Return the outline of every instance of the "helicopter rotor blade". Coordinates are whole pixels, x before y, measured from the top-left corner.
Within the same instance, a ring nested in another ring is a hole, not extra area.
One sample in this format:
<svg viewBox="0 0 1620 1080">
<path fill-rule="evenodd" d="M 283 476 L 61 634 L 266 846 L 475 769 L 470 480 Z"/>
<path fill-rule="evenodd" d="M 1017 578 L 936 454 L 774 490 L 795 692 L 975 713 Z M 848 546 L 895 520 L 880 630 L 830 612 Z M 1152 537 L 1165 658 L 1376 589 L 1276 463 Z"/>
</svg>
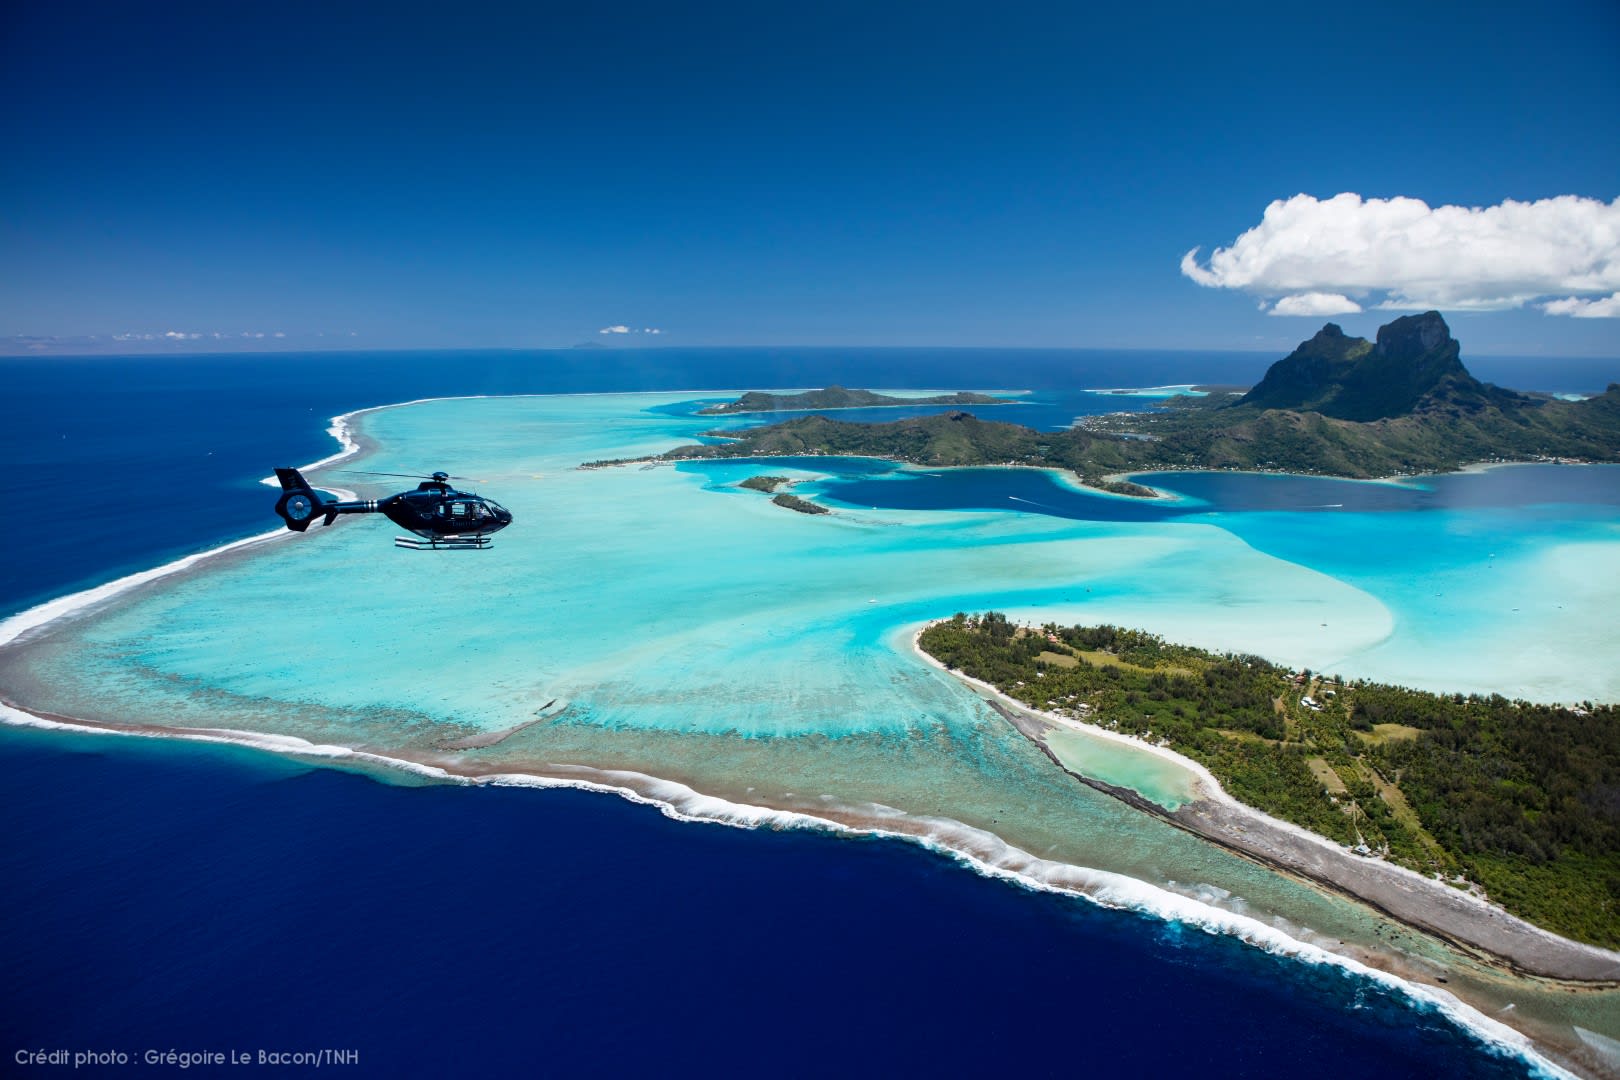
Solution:
<svg viewBox="0 0 1620 1080">
<path fill-rule="evenodd" d="M 431 480 L 435 477 L 428 474 L 406 474 L 391 472 L 363 471 L 358 470 L 335 470 L 345 475 L 373 476 L 412 479 Z M 467 477 L 446 474 L 448 480 L 463 480 L 476 483 L 482 483 L 483 481 Z"/>
</svg>

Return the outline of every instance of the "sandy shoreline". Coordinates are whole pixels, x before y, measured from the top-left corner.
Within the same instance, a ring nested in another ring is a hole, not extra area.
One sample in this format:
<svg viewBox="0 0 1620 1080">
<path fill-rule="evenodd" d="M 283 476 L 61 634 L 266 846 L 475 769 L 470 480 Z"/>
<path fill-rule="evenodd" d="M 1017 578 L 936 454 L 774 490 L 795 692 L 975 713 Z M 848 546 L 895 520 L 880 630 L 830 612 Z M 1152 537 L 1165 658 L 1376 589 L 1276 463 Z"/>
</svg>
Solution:
<svg viewBox="0 0 1620 1080">
<path fill-rule="evenodd" d="M 1230 797 L 1206 767 L 1167 748 L 1130 736 L 1029 707 L 1003 694 L 989 684 L 949 669 L 919 647 L 920 629 L 912 637 L 913 651 L 930 664 L 973 688 L 1070 775 L 1221 846 L 1355 898 L 1413 928 L 1438 937 L 1478 957 L 1504 965 L 1517 974 L 1607 987 L 1620 983 L 1620 954 L 1567 939 L 1527 922 L 1475 896 L 1383 860 L 1358 855 L 1296 825 L 1271 817 Z M 1046 748 L 1041 738 L 1043 728 L 1069 728 L 1172 761 L 1192 774 L 1198 798 L 1172 812 L 1132 792 L 1071 772 Z"/>
</svg>

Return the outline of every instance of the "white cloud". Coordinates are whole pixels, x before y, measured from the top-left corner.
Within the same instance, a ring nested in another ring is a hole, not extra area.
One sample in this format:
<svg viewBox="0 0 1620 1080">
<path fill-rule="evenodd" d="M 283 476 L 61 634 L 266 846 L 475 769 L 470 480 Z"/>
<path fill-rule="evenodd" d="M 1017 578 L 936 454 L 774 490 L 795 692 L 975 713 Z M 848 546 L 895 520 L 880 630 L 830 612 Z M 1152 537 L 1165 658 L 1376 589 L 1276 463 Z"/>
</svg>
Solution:
<svg viewBox="0 0 1620 1080">
<path fill-rule="evenodd" d="M 1267 313 L 1276 316 L 1326 316 L 1362 312 L 1362 306 L 1342 294 L 1316 292 L 1308 292 L 1281 297 Z"/>
<path fill-rule="evenodd" d="M 644 328 L 641 332 L 651 335 L 660 335 L 665 332 L 660 328 Z"/>
<path fill-rule="evenodd" d="M 600 334 L 627 334 L 632 332 L 628 326 L 622 325 L 615 325 L 604 328 L 599 331 Z"/>
<path fill-rule="evenodd" d="M 178 341 L 195 340 L 201 338 L 201 333 L 194 333 L 180 332 L 171 330 L 165 332 L 163 336 L 169 340 Z"/>
<path fill-rule="evenodd" d="M 1269 204 L 1260 223 L 1239 236 L 1229 247 L 1217 248 L 1202 266 L 1196 248 L 1181 258 L 1181 273 L 1205 287 L 1239 289 L 1264 297 L 1280 297 L 1273 314 L 1326 314 L 1360 309 L 1344 307 L 1331 312 L 1304 310 L 1328 297 L 1350 305 L 1356 297 L 1379 308 L 1477 310 L 1517 308 L 1546 297 L 1572 293 L 1568 299 L 1540 305 L 1550 314 L 1587 315 L 1590 308 L 1606 309 L 1612 299 L 1585 300 L 1580 296 L 1620 291 L 1620 203 L 1569 195 L 1528 202 L 1507 201 L 1490 207 L 1431 206 L 1415 198 L 1367 199 L 1345 192 L 1325 201 L 1303 194 Z"/>
<path fill-rule="evenodd" d="M 1580 318 L 1620 318 L 1620 291 L 1607 297 L 1589 300 L 1575 297 L 1546 302 L 1539 305 L 1545 313 L 1553 315 L 1564 315 Z"/>
</svg>

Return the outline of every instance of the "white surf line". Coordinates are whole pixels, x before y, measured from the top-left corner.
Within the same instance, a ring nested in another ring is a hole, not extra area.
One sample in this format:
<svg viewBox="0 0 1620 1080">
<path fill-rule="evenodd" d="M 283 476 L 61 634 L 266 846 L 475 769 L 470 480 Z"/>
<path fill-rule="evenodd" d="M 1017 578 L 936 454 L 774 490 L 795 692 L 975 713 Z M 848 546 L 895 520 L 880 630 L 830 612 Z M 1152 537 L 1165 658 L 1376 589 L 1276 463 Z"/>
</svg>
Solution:
<svg viewBox="0 0 1620 1080">
<path fill-rule="evenodd" d="M 923 825 L 923 833 L 878 826 L 854 826 L 807 813 L 741 803 L 697 791 L 686 784 L 628 770 L 583 769 L 604 779 L 546 777 L 518 772 L 467 776 L 435 766 L 346 747 L 312 743 L 299 737 L 219 729 L 185 732 L 106 728 L 45 719 L 0 704 L 0 718 L 17 725 L 89 733 L 234 745 L 300 758 L 353 761 L 468 786 L 570 789 L 615 795 L 635 804 L 651 806 L 673 821 L 748 829 L 799 829 L 848 836 L 869 836 L 912 843 L 945 856 L 983 877 L 1009 882 L 1031 890 L 1078 898 L 1106 909 L 1127 911 L 1229 937 L 1276 956 L 1308 964 L 1332 966 L 1374 982 L 1446 1017 L 1490 1050 L 1516 1057 L 1542 1076 L 1575 1080 L 1572 1074 L 1541 1054 L 1527 1036 L 1488 1016 L 1445 991 L 1406 980 L 1295 937 L 1252 916 L 1239 914 L 1125 875 L 1036 857 L 987 831 L 950 819 L 916 816 L 877 804 L 847 809 L 866 818 L 904 818 Z"/>
<path fill-rule="evenodd" d="M 230 552 L 282 539 L 291 534 L 288 530 L 278 528 L 262 533 L 225 543 L 122 578 L 47 601 L 10 616 L 0 622 L 0 649 L 25 635 L 59 619 L 63 619 L 138 587 L 187 570 L 205 561 Z M 300 468 L 311 470 L 359 452 L 360 446 L 354 439 L 347 424 L 347 419 L 367 409 L 334 417 L 328 431 L 341 445 L 340 452 Z M 339 489 L 326 489 L 352 499 L 355 494 Z M 275 486 L 279 483 L 273 476 L 260 482 Z"/>
<path fill-rule="evenodd" d="M 1412 982 L 1299 939 L 1250 916 L 1230 912 L 1128 876 L 1043 860 L 1004 843 L 991 834 L 960 826 L 1001 846 L 996 857 L 988 858 L 965 852 L 948 842 L 875 830 L 876 835 L 896 835 L 939 850 L 986 877 L 1008 879 L 1033 890 L 1078 896 L 1107 908 L 1122 908 L 1172 923 L 1192 926 L 1210 933 L 1231 936 L 1268 953 L 1308 964 L 1333 966 L 1381 985 L 1448 1018 L 1488 1048 L 1524 1061 L 1538 1075 L 1572 1079 L 1574 1075 L 1543 1055 L 1528 1036 L 1488 1016 L 1444 990 Z"/>
<path fill-rule="evenodd" d="M 59 619 L 63 619 L 132 589 L 188 569 L 204 561 L 229 552 L 274 541 L 282 537 L 286 531 L 278 529 L 224 544 L 206 551 L 189 555 L 152 569 L 138 572 L 92 588 L 44 602 L 0 621 L 0 648 L 10 644 L 24 635 Z"/>
<path fill-rule="evenodd" d="M 1118 394 L 1141 393 L 1168 390 L 1192 390 L 1194 386 L 1202 384 L 1163 384 L 1163 385 L 1144 387 L 1087 388 L 1082 392 L 1093 393 L 1107 393 Z"/>
<path fill-rule="evenodd" d="M 422 398 L 361 408 L 337 415 L 331 418 L 327 432 L 339 443 L 340 449 L 331 455 L 300 467 L 299 471 L 313 471 L 329 466 L 359 453 L 362 448 L 354 434 L 353 422 L 355 418 L 367 413 L 444 400 L 476 400 L 486 398 L 492 395 L 463 395 L 438 398 Z M 278 478 L 272 475 L 261 478 L 260 483 L 273 487 L 279 486 Z M 346 497 L 353 498 L 355 493 L 345 492 Z M 338 489 L 324 488 L 335 493 Z M 543 396 L 539 395 L 512 395 L 517 396 Z"/>
</svg>

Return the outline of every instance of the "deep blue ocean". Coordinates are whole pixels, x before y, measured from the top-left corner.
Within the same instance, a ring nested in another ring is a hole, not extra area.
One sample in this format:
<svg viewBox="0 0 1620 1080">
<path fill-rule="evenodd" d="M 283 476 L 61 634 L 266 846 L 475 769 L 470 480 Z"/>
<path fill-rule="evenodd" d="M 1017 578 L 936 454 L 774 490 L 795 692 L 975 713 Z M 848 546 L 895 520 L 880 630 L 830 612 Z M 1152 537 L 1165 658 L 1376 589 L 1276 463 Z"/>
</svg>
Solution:
<svg viewBox="0 0 1620 1080">
<path fill-rule="evenodd" d="M 1285 1076 L 1328 1069 L 1349 1076 L 1513 1076 L 1524 1072 L 1440 1017 L 1358 977 L 1269 956 L 1233 940 L 983 878 L 908 843 L 674 823 L 650 808 L 591 793 L 395 783 L 239 748 L 0 728 L 0 963 L 7 975 L 0 1011 L 0 1075 L 45 1074 L 15 1062 L 17 1050 L 111 1050 L 135 1058 L 120 1074 L 140 1075 L 145 1051 L 358 1050 L 360 1071 L 385 1076 L 497 1072 L 776 1075 L 982 1073 Z M 328 418 L 357 407 L 433 395 L 826 385 L 1031 388 L 1046 403 L 1018 420 L 1060 423 L 1074 415 L 1073 388 L 1254 381 L 1273 357 L 1248 354 L 958 350 L 670 350 L 530 353 L 421 353 L 161 358 L 0 359 L 10 414 L 0 434 L 11 504 L 44 512 L 6 530 L 0 614 L 273 527 L 272 493 L 256 481 L 274 467 L 329 455 Z M 1528 368 L 1480 373 L 1506 384 L 1541 389 L 1601 389 L 1601 376 Z"/>
</svg>

